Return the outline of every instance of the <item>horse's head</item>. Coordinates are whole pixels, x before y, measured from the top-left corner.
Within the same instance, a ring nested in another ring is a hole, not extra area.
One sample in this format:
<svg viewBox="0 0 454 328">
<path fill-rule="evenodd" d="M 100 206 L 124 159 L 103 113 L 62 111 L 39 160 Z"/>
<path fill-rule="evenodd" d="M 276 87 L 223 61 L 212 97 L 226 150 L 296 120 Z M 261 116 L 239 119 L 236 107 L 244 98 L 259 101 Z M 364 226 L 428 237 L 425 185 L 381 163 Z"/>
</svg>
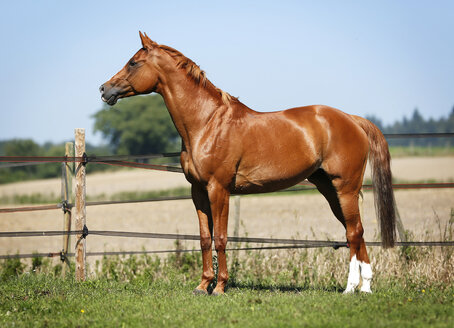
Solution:
<svg viewBox="0 0 454 328">
<path fill-rule="evenodd" d="M 147 94 L 155 91 L 158 83 L 158 60 L 160 51 L 159 46 L 146 35 L 139 32 L 142 43 L 142 47 L 128 62 L 121 70 L 108 81 L 101 86 L 100 89 L 102 100 L 106 102 L 110 105 L 114 105 L 118 99 L 133 96 L 139 94 Z"/>
</svg>

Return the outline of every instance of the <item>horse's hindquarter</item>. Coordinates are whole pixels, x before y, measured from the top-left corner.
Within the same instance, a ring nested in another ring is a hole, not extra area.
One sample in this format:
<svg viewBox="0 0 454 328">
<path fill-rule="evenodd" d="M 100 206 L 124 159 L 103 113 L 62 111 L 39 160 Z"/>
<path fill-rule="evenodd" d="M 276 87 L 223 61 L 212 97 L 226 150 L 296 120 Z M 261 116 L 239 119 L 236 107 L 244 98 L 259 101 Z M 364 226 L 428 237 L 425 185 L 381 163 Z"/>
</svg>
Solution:
<svg viewBox="0 0 454 328">
<path fill-rule="evenodd" d="M 235 133 L 241 137 L 241 142 L 237 142 L 241 149 L 241 153 L 235 178 L 233 191 L 237 193 L 243 193 L 264 192 L 277 190 L 291 186 L 303 180 L 316 170 L 321 163 L 325 134 L 317 118 L 315 107 L 311 106 L 278 112 L 266 113 L 258 113 L 245 119 L 241 127 L 237 127 Z"/>
<path fill-rule="evenodd" d="M 339 177 L 346 181 L 361 179 L 364 172 L 366 162 L 369 149 L 369 140 L 365 132 L 350 115 L 343 112 L 337 109 L 325 106 L 318 106 L 319 110 L 318 116 L 320 121 L 323 121 L 322 127 L 327 131 L 323 154 L 323 161 L 321 166 L 330 176 Z"/>
</svg>

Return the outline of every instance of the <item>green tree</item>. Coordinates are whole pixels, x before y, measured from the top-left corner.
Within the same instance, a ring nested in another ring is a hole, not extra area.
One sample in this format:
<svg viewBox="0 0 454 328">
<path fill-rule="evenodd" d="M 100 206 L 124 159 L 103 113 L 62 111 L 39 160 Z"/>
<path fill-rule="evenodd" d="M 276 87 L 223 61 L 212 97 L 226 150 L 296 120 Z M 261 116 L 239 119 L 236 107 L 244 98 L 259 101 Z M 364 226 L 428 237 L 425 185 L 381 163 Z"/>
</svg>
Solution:
<svg viewBox="0 0 454 328">
<path fill-rule="evenodd" d="M 364 117 L 373 123 L 382 131 L 384 131 L 384 127 L 383 123 L 381 119 L 374 115 L 367 115 Z"/>
<path fill-rule="evenodd" d="M 31 139 L 13 139 L 4 144 L 4 150 L 5 156 L 40 156 L 40 146 Z M 37 166 L 33 165 L 29 165 L 31 166 L 14 167 L 2 169 L 0 173 L 0 182 L 8 182 L 16 180 L 24 180 L 28 176 L 35 176 L 38 171 Z"/>
<path fill-rule="evenodd" d="M 454 132 L 454 107 L 447 118 L 441 117 L 438 119 L 431 118 L 427 120 L 422 116 L 416 107 L 412 114 L 411 118 L 404 117 L 401 121 L 396 121 L 392 124 L 387 126 L 381 126 L 382 133 L 421 133 Z M 391 146 L 407 146 L 411 145 L 420 146 L 443 146 L 450 145 L 451 142 L 449 138 L 409 138 L 405 139 L 392 139 L 388 141 Z M 375 123 L 374 119 L 373 115 L 371 120 Z"/>
<path fill-rule="evenodd" d="M 101 133 L 105 139 L 109 142 L 114 152 L 118 154 L 135 155 L 176 151 L 179 149 L 181 141 L 163 101 L 162 97 L 158 95 L 147 95 L 149 96 L 132 97 L 121 100 L 118 104 L 112 107 L 106 105 L 94 115 L 95 121 L 94 130 Z"/>
<path fill-rule="evenodd" d="M 31 165 L 18 163 L 18 166 L 9 167 L 12 163 L 0 163 L 0 179 L 0 184 L 27 180 L 58 177 L 61 175 L 62 167 L 61 163 L 46 163 L 35 163 Z M 63 157 L 65 153 L 65 143 L 55 144 L 48 142 L 41 146 L 30 139 L 11 139 L 13 140 L 0 141 L 0 156 L 48 156 Z M 87 154 L 104 155 L 112 155 L 105 146 L 94 146 L 86 143 Z M 96 171 L 112 169 L 112 167 L 104 165 L 97 165 L 91 164 L 87 166 L 87 172 L 92 172 Z"/>
<path fill-rule="evenodd" d="M 4 147 L 6 156 L 39 156 L 40 146 L 31 139 L 14 139 L 6 143 Z"/>
</svg>

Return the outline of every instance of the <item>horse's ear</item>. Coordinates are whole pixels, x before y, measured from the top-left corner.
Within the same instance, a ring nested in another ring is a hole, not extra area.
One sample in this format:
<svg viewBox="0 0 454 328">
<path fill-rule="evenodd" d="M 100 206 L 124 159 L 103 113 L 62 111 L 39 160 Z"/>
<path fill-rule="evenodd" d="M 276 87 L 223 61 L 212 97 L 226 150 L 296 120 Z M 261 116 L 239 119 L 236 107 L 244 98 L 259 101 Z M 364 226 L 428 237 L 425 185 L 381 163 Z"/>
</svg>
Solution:
<svg viewBox="0 0 454 328">
<path fill-rule="evenodd" d="M 146 33 L 143 34 L 140 30 L 139 33 L 141 40 L 143 48 L 147 49 L 151 49 L 155 43 L 148 37 Z"/>
</svg>

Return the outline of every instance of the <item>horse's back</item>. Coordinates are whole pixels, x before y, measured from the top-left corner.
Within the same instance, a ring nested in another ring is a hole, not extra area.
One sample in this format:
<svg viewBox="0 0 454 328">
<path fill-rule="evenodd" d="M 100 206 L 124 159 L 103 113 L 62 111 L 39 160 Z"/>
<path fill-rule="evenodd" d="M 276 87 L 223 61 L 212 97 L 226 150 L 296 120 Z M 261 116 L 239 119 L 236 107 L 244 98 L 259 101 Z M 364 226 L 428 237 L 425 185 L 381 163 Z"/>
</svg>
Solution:
<svg viewBox="0 0 454 328">
<path fill-rule="evenodd" d="M 314 105 L 309 106 L 293 108 L 279 112 L 288 120 L 300 127 L 301 134 L 305 139 L 306 149 L 311 148 L 313 152 L 313 156 L 320 167 L 334 175 L 348 175 L 348 171 L 357 170 L 361 171 L 365 164 L 369 150 L 369 140 L 365 132 L 352 116 L 338 109 L 323 105 Z"/>
<path fill-rule="evenodd" d="M 325 147 L 324 151 L 329 151 L 329 148 L 338 148 L 335 150 L 339 152 L 339 148 L 349 148 L 345 145 L 350 144 L 356 146 L 362 146 L 369 143 L 367 137 L 364 131 L 352 116 L 338 109 L 332 107 L 321 105 L 313 105 L 302 107 L 292 108 L 282 112 L 287 118 L 296 122 L 302 126 L 311 125 L 314 137 L 321 138 Z"/>
</svg>

